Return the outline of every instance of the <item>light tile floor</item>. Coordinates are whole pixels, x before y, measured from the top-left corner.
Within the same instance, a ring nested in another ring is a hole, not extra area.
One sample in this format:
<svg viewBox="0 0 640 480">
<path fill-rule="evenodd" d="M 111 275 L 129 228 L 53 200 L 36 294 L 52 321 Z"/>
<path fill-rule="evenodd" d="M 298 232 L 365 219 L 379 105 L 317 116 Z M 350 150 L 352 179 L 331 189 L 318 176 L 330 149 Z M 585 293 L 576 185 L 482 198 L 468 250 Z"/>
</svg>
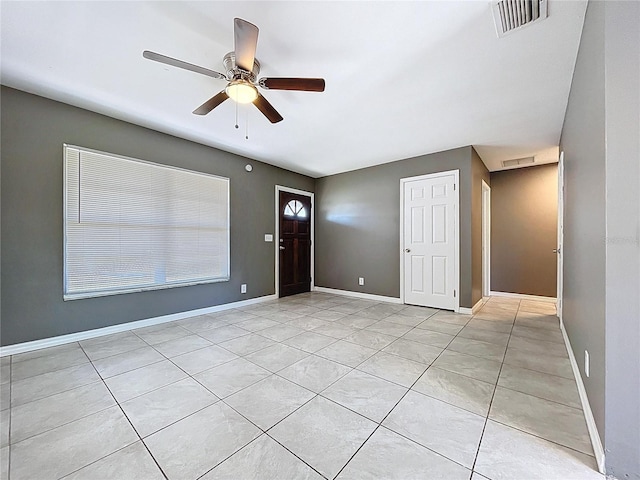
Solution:
<svg viewBox="0 0 640 480">
<path fill-rule="evenodd" d="M 310 293 L 52 348 L 1 358 L 0 479 L 85 479 L 89 480 L 296 479 L 599 479 L 578 394 L 553 306 L 547 303 L 491 297 L 474 317 L 431 309 L 375 302 L 319 293 Z"/>
</svg>

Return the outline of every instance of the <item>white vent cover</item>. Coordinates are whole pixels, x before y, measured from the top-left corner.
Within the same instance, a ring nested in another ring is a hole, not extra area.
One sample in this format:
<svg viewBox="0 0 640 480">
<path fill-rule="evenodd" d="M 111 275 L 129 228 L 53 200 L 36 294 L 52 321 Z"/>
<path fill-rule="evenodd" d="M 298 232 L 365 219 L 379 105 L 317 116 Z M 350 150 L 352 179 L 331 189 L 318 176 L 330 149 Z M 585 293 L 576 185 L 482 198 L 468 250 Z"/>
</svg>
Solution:
<svg viewBox="0 0 640 480">
<path fill-rule="evenodd" d="M 527 164 L 534 163 L 535 160 L 534 157 L 527 157 L 525 158 L 508 160 L 502 161 L 503 168 L 504 167 L 514 167 Z"/>
<path fill-rule="evenodd" d="M 547 17 L 547 0 L 496 0 L 492 2 L 492 7 L 496 30 L 499 38 L 520 28 L 542 20 Z"/>
</svg>

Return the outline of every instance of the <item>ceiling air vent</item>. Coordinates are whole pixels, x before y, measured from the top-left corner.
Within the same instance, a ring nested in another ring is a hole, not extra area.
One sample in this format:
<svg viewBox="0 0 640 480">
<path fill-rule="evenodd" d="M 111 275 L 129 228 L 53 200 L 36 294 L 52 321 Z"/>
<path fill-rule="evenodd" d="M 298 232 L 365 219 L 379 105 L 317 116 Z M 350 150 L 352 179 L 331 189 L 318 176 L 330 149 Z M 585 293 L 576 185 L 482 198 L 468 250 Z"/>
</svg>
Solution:
<svg viewBox="0 0 640 480">
<path fill-rule="evenodd" d="M 499 38 L 518 29 L 542 20 L 547 17 L 547 0 L 498 0 L 492 2 L 492 7 L 496 30 Z"/>
<path fill-rule="evenodd" d="M 514 167 L 529 164 L 534 163 L 535 160 L 534 157 L 526 157 L 526 158 L 507 160 L 502 161 L 503 168 L 504 167 Z"/>
</svg>

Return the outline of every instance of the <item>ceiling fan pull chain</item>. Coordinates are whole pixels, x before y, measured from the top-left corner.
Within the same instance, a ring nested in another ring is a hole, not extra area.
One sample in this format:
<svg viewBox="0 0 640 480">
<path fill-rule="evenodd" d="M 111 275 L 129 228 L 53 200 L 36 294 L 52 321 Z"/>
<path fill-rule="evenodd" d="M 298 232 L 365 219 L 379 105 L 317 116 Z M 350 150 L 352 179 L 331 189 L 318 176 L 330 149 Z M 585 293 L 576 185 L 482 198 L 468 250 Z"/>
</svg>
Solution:
<svg viewBox="0 0 640 480">
<path fill-rule="evenodd" d="M 249 128 L 249 110 L 247 107 L 246 112 L 246 126 L 245 139 L 248 140 L 249 138 L 248 134 Z"/>
<path fill-rule="evenodd" d="M 237 129 L 239 128 L 238 121 L 238 102 L 235 102 L 235 128 Z"/>
</svg>

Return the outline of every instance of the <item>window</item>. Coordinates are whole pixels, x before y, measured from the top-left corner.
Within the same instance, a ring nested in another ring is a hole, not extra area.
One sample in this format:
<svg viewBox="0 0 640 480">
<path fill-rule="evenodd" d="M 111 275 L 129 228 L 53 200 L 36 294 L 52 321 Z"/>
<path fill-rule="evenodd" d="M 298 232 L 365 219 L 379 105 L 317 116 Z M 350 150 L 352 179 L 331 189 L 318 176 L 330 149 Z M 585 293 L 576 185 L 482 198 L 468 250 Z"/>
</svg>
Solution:
<svg viewBox="0 0 640 480">
<path fill-rule="evenodd" d="M 229 280 L 229 179 L 170 167 L 65 145 L 64 258 L 64 300 Z"/>
<path fill-rule="evenodd" d="M 306 209 L 303 204 L 303 203 L 297 200 L 291 200 L 286 204 L 284 211 L 284 216 L 303 218 L 307 218 L 307 213 Z"/>
</svg>

